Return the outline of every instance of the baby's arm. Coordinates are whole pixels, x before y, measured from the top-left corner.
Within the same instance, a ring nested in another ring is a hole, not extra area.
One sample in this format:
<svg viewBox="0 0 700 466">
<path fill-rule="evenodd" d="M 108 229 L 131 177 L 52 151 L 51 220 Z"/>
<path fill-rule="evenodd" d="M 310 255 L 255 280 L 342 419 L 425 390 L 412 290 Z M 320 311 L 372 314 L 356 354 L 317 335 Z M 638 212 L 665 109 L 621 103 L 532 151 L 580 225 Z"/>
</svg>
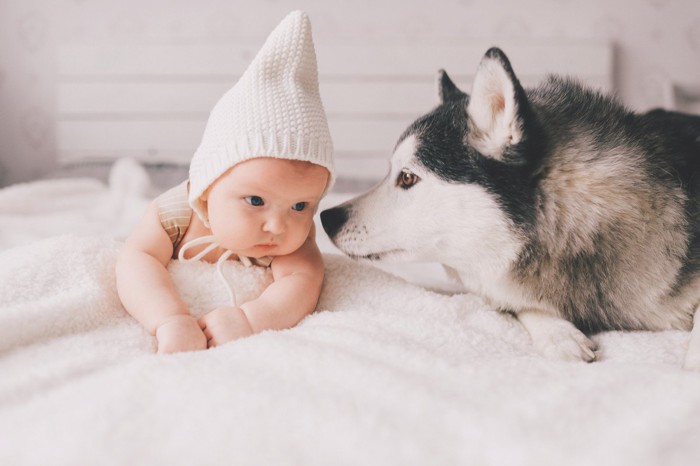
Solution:
<svg viewBox="0 0 700 466">
<path fill-rule="evenodd" d="M 116 269 L 118 294 L 126 310 L 152 334 L 156 336 L 158 341 L 158 352 L 163 353 L 201 349 L 206 348 L 206 339 L 195 319 L 190 315 L 186 305 L 176 291 L 166 267 L 172 255 L 173 247 L 168 235 L 163 229 L 158 218 L 157 207 L 154 201 L 149 207 L 143 218 L 134 231 L 126 241 L 118 259 Z"/>
<path fill-rule="evenodd" d="M 318 302 L 324 275 L 324 266 L 321 254 L 314 239 L 310 236 L 300 249 L 289 255 L 276 257 L 272 263 L 272 270 L 274 281 L 258 298 L 241 305 L 254 333 L 269 329 L 284 329 L 293 327 L 314 310 Z"/>
<path fill-rule="evenodd" d="M 210 341 L 208 346 L 217 346 L 232 340 L 269 329 L 286 329 L 294 326 L 315 309 L 320 293 L 324 275 L 323 261 L 312 231 L 303 245 L 296 251 L 288 255 L 275 257 L 271 266 L 274 280 L 257 299 L 244 303 L 238 308 L 220 308 L 202 317 L 199 322 Z"/>
</svg>

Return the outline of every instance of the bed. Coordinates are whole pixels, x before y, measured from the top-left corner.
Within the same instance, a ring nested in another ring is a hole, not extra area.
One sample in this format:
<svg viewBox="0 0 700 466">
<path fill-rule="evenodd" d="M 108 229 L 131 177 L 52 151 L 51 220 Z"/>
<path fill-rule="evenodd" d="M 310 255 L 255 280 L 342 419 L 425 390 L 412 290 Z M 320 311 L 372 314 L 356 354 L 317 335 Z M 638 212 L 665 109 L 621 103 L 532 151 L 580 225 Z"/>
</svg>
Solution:
<svg viewBox="0 0 700 466">
<path fill-rule="evenodd" d="M 371 267 L 340 256 L 322 233 L 319 239 L 326 266 L 324 288 L 316 311 L 291 330 L 264 333 L 206 351 L 158 356 L 153 339 L 122 309 L 115 291 L 114 262 L 122 241 L 153 197 L 180 169 L 188 132 L 196 133 L 198 109 L 175 108 L 190 118 L 163 118 L 177 124 L 168 128 L 185 138 L 175 144 L 160 134 L 140 133 L 138 122 L 160 117 L 131 109 L 108 107 L 126 101 L 114 97 L 90 110 L 89 86 L 99 96 L 109 82 L 90 59 L 101 55 L 104 66 L 124 63 L 84 47 L 64 51 L 62 83 L 73 89 L 60 91 L 58 128 L 60 156 L 65 169 L 58 177 L 0 189 L 0 464 L 252 464 L 297 465 L 360 464 L 669 465 L 696 464 L 700 455 L 700 374 L 680 369 L 688 332 L 606 332 L 593 337 L 601 348 L 600 360 L 594 364 L 551 362 L 537 355 L 524 328 L 511 316 L 495 312 L 477 297 L 464 292 L 435 264 Z M 323 202 L 322 209 L 348 199 L 380 175 L 398 123 L 425 109 L 414 102 L 399 112 L 347 108 L 358 101 L 329 98 L 330 129 L 337 132 L 340 184 Z M 226 302 L 227 296 L 211 264 L 172 262 L 169 267 L 174 282 L 196 316 Z M 519 44 L 513 63 L 544 55 L 562 58 L 567 47 L 589 58 L 587 71 L 604 86 L 610 83 L 610 46 Z M 342 61 L 321 73 L 341 97 L 373 83 L 375 102 L 404 96 L 380 91 L 394 86 L 397 76 L 350 79 Z M 245 269 L 238 263 L 227 263 L 225 272 L 233 277 L 238 295 L 253 296 L 271 279 L 264 269 Z M 362 55 L 350 46 L 344 53 L 363 57 L 368 65 L 352 68 L 376 70 L 382 56 L 404 53 L 390 47 Z M 482 47 L 474 44 L 441 57 L 419 50 L 429 74 L 435 59 L 449 61 Z M 403 70 L 404 95 L 413 95 L 428 82 Z M 149 88 L 121 76 L 124 94 L 146 95 Z M 123 138 L 99 131 L 114 121 Z M 530 74 L 533 80 L 549 66 L 546 60 Z M 74 78 L 73 67 L 93 78 Z M 319 49 L 319 64 L 329 54 Z M 107 76 L 123 73 L 113 68 Z"/>
</svg>

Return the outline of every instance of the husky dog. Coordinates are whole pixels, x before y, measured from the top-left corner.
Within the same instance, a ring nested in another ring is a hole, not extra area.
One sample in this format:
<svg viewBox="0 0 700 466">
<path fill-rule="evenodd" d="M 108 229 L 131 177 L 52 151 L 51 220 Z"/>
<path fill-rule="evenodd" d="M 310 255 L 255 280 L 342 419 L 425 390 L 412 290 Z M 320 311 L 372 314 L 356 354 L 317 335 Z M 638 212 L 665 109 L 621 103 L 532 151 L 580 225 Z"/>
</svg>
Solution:
<svg viewBox="0 0 700 466">
<path fill-rule="evenodd" d="M 571 79 L 552 76 L 537 88 L 524 90 L 502 50 L 490 48 L 478 66 L 470 96 L 459 90 L 444 71 L 438 71 L 439 105 L 409 126 L 395 146 L 388 177 L 369 192 L 321 214 L 322 224 L 334 244 L 351 257 L 372 261 L 438 261 L 461 280 L 467 290 L 480 294 L 497 309 L 514 313 L 528 331 L 538 352 L 551 359 L 593 361 L 597 345 L 586 336 L 602 330 L 690 330 L 695 322 L 684 366 L 700 370 L 700 209 L 700 118 L 659 110 L 640 115 L 627 110 L 616 101 L 584 87 Z"/>
</svg>

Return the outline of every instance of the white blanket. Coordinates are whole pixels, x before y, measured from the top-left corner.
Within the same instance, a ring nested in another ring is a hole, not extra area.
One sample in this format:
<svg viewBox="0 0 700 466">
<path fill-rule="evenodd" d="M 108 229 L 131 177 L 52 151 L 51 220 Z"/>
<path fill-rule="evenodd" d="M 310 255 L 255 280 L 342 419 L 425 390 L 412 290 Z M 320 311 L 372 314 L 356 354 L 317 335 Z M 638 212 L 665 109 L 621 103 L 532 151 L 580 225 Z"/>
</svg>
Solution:
<svg viewBox="0 0 700 466">
<path fill-rule="evenodd" d="M 110 236 L 61 235 L 0 251 L 0 464 L 113 464 L 408 465 L 412 464 L 615 465 L 699 464 L 700 448 L 700 375 L 680 369 L 688 332 L 609 332 L 594 337 L 601 347 L 601 361 L 591 364 L 550 362 L 537 356 L 523 327 L 511 317 L 494 312 L 473 295 L 433 293 L 380 270 L 354 263 L 343 257 L 325 254 L 326 278 L 318 310 L 292 330 L 264 333 L 211 350 L 164 356 L 154 355 L 154 340 L 122 309 L 115 291 L 114 262 L 121 243 Z M 173 262 L 169 268 L 177 287 L 197 315 L 225 302 L 227 296 L 211 264 Z M 238 294 L 253 296 L 270 280 L 265 270 L 228 263 L 225 271 L 233 276 Z"/>
</svg>

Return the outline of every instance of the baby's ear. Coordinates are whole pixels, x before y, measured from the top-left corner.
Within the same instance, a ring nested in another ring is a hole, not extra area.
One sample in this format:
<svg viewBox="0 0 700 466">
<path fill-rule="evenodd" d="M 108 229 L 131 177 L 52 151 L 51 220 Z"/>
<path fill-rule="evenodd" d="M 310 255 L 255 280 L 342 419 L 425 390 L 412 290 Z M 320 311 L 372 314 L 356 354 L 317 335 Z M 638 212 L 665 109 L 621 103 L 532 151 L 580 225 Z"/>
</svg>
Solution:
<svg viewBox="0 0 700 466">
<path fill-rule="evenodd" d="M 207 189 L 201 196 L 200 194 L 199 200 L 199 204 L 202 214 L 202 215 L 198 214 L 196 214 L 200 217 L 204 214 L 207 218 L 206 219 L 202 219 L 206 225 L 206 226 L 210 226 L 208 225 L 208 199 L 209 189 Z"/>
</svg>

